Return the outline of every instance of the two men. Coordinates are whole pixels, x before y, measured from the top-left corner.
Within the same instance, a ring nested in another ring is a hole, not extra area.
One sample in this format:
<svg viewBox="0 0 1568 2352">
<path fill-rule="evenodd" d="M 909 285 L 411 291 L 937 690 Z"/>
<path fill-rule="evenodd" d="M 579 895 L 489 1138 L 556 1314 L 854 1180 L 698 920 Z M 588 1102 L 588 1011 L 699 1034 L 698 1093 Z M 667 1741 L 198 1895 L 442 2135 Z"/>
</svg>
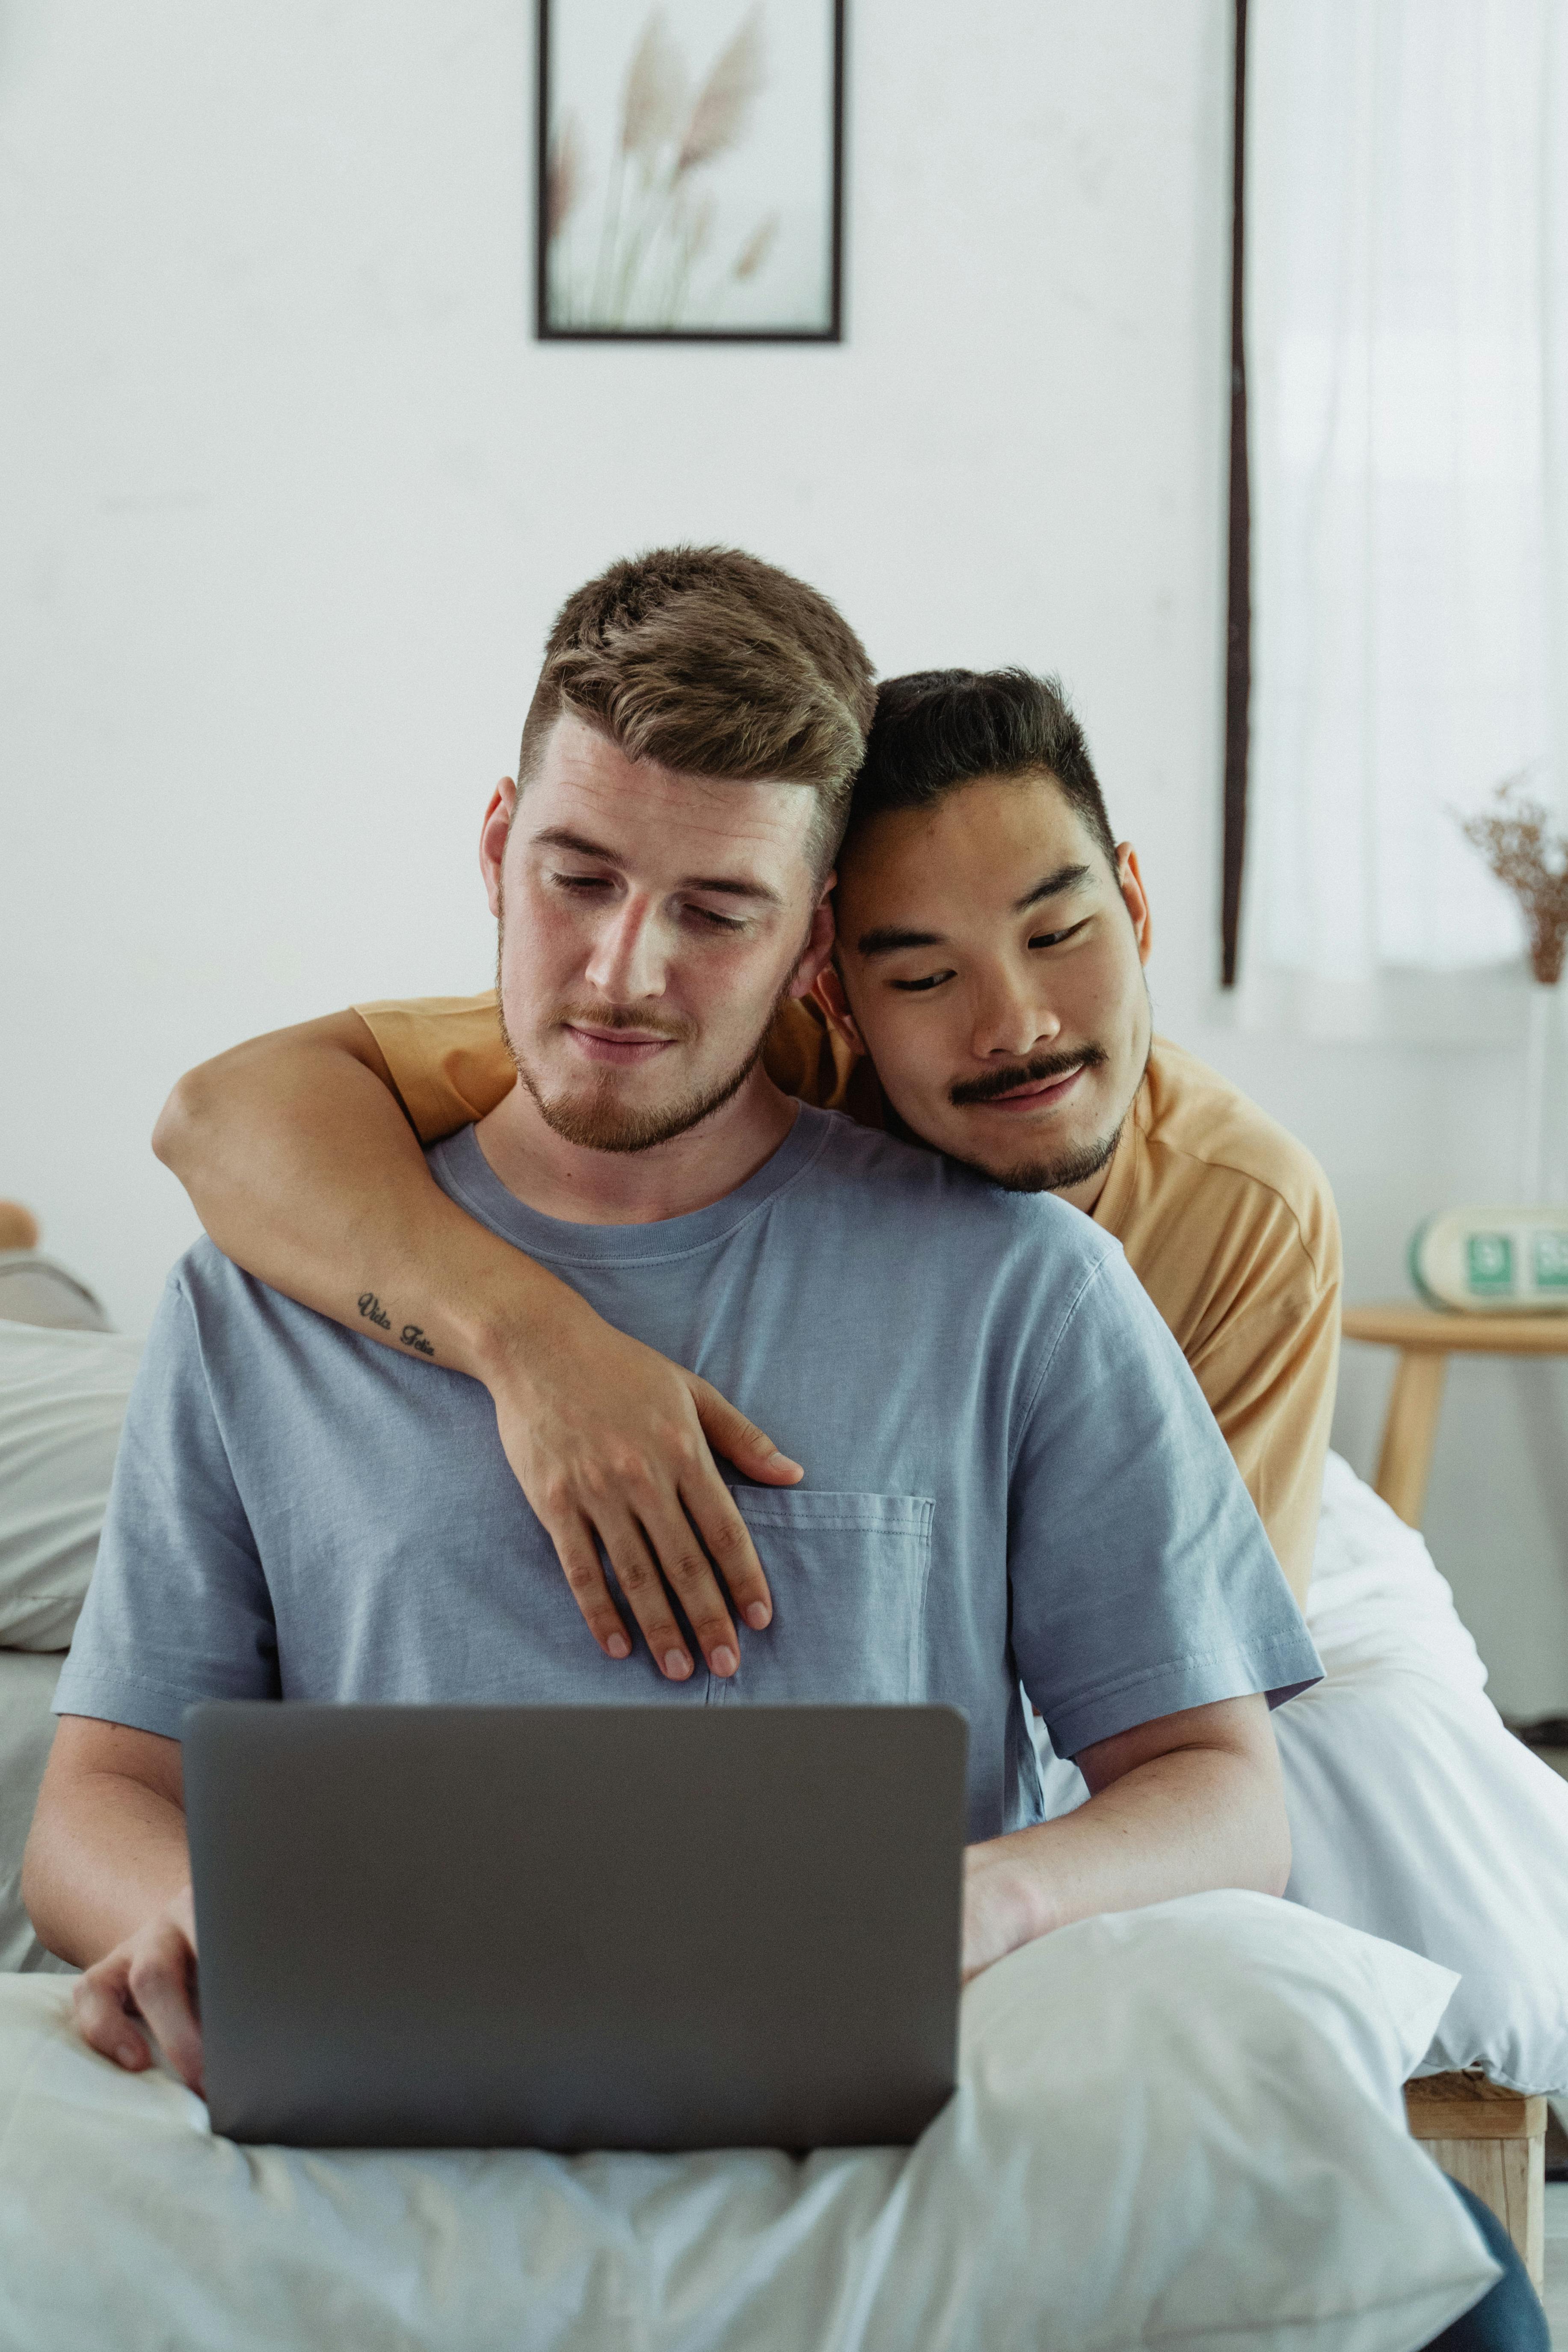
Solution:
<svg viewBox="0 0 1568 2352">
<path fill-rule="evenodd" d="M 965 1973 L 1068 1920 L 1214 1885 L 1281 1891 L 1289 1846 L 1266 1706 L 1316 1678 L 1313 1650 L 1203 1394 L 1121 1254 L 1078 1208 L 789 1100 L 761 1060 L 770 1018 L 820 982 L 832 953 L 831 875 L 872 699 L 859 645 L 822 598 L 749 559 L 710 551 L 622 564 L 570 600 L 551 639 L 519 766 L 486 812 L 480 859 L 500 932 L 500 1003 L 516 1081 L 492 1109 L 418 1162 L 458 1277 L 443 1294 L 389 1224 L 355 1236 L 364 1255 L 345 1286 L 334 1233 L 319 1242 L 331 1323 L 199 1244 L 172 1276 L 132 1409 L 95 1580 L 56 1704 L 63 1716 L 28 1853 L 26 1895 L 44 1940 L 82 1967 L 78 2015 L 93 2045 L 132 2067 L 147 2063 L 149 2029 L 190 2082 L 201 2079 L 178 1736 L 185 1706 L 208 1696 L 552 1700 L 944 1699 L 971 1722 Z M 664 1425 L 683 1480 L 669 1501 L 623 1460 L 624 1486 L 566 1544 L 571 1591 L 552 1571 L 546 1527 L 520 1493 L 489 1398 L 451 1363 L 454 1334 L 485 1335 L 493 1271 L 584 1312 L 691 1413 Z M 1036 1121 L 1076 1104 L 1115 1154 L 1116 1092 L 1138 1087 L 1147 1031 L 1090 986 L 1078 1030 L 1058 1023 L 1043 1057 L 1018 1021 L 976 1018 L 954 1118 L 1011 1121 L 1049 1178 Z M 1139 924 L 1126 877 L 1080 853 L 1069 808 L 1064 850 L 1013 895 L 1022 962 L 1063 954 L 1113 987 Z M 843 1030 L 871 1019 L 871 970 L 900 997 L 937 1000 L 973 951 L 939 923 L 859 931 L 828 1007 Z M 758 1484 L 728 1489 L 700 1453 L 694 1385 L 750 1412 Z M 1094 1792 L 1077 1814 L 1045 1824 L 1019 1681 Z M 634 1648 L 604 1580 L 593 1526 L 646 1639 Z M 706 1536 L 744 1629 L 737 1632 L 692 1528 Z M 798 1450 L 805 1479 L 760 1436 L 764 1426 Z"/>
<path fill-rule="evenodd" d="M 1188 1358 L 1299 1598 L 1307 1591 L 1337 1363 L 1340 1250 L 1331 1195 L 1310 1155 L 1234 1089 L 1152 1032 L 1144 971 L 1151 919 L 1134 852 L 1114 842 L 1081 731 L 1050 686 L 1021 675 L 951 673 L 894 680 L 881 688 L 839 864 L 837 943 L 810 997 L 782 1002 L 764 1047 L 765 1067 L 786 1093 L 940 1147 L 999 1181 L 1057 1190 L 1116 1237 Z M 457 1213 L 431 1181 L 420 1150 L 495 1107 L 516 1075 L 489 996 L 409 1005 L 375 1004 L 251 1043 L 184 1080 L 161 1121 L 157 1146 L 188 1187 L 210 1233 L 238 1264 L 301 1301 L 486 1381 L 508 1454 L 608 1655 L 627 1645 L 599 1568 L 602 1543 L 650 1647 L 690 1667 L 668 1594 L 678 1594 L 705 1659 L 735 1653 L 722 1585 L 738 1611 L 766 1594 L 754 1550 L 703 1439 L 751 1479 L 786 1482 L 800 1471 L 689 1367 L 668 1364 L 604 1323 L 580 1297 Z"/>
</svg>

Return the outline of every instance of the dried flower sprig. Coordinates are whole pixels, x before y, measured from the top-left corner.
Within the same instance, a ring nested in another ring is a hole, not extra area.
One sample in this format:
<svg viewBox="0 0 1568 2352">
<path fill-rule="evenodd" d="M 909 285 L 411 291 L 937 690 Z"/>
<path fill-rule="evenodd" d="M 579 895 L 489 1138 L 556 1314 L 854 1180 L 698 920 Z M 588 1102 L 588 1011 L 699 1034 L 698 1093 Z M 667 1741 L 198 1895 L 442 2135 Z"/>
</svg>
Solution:
<svg viewBox="0 0 1568 2352">
<path fill-rule="evenodd" d="M 686 70 L 680 51 L 672 36 L 663 9 L 656 8 L 649 16 L 629 67 L 624 89 L 621 146 L 623 154 L 639 157 L 649 169 L 661 145 L 677 137 L 689 109 Z"/>
<path fill-rule="evenodd" d="M 1568 948 L 1568 837 L 1554 828 L 1549 810 L 1541 802 L 1522 796 L 1523 775 L 1511 777 L 1497 789 L 1497 813 L 1474 816 L 1462 822 L 1463 835 L 1480 850 L 1493 874 L 1516 898 L 1528 928 L 1531 967 L 1537 982 L 1554 986 L 1561 978 Z"/>
<path fill-rule="evenodd" d="M 567 113 L 551 147 L 546 172 L 546 211 L 547 238 L 552 241 L 562 234 L 579 201 L 584 182 L 584 162 L 581 127 L 574 113 Z"/>
<path fill-rule="evenodd" d="M 574 216 L 581 214 L 588 173 L 579 125 L 570 120 L 552 148 L 546 177 L 545 224 L 552 302 L 563 322 L 607 326 L 640 323 L 674 328 L 690 313 L 694 278 L 709 311 L 721 308 L 727 291 L 762 275 L 772 259 L 781 226 L 776 214 L 762 219 L 728 268 L 712 252 L 719 213 L 712 191 L 701 184 L 706 171 L 747 142 L 754 105 L 767 86 L 766 0 L 752 0 L 694 95 L 681 46 L 671 31 L 666 9 L 655 0 L 631 52 L 622 89 L 620 121 L 605 181 L 600 225 L 580 273 L 571 252 Z"/>
<path fill-rule="evenodd" d="M 716 61 L 693 106 L 677 159 L 677 177 L 711 161 L 738 144 L 744 135 L 753 102 L 765 83 L 765 64 L 761 6 L 753 6 Z"/>
</svg>

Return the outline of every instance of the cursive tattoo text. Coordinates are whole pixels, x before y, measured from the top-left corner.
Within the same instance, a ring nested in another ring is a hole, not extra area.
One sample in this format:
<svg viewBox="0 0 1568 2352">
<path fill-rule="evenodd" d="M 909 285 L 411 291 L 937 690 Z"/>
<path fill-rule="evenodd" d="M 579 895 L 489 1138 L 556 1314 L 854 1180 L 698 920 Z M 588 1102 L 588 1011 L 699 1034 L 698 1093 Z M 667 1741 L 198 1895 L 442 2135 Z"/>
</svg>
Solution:
<svg viewBox="0 0 1568 2352">
<path fill-rule="evenodd" d="M 391 1318 L 386 1314 L 377 1295 L 370 1290 L 359 1297 L 358 1307 L 361 1316 L 383 1330 L 391 1331 L 393 1328 Z M 426 1357 L 434 1358 L 436 1354 L 435 1347 L 425 1335 L 423 1327 L 409 1322 L 403 1327 L 398 1337 L 403 1345 Z"/>
</svg>

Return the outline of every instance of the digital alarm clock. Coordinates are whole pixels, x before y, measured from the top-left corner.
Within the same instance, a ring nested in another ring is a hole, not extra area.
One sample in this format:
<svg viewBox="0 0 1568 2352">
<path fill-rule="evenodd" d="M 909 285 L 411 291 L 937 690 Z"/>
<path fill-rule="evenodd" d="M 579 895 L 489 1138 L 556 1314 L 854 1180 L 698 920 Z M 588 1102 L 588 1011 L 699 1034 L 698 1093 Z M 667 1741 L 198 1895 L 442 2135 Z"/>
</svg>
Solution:
<svg viewBox="0 0 1568 2352">
<path fill-rule="evenodd" d="M 1470 1312 L 1518 1312 L 1568 1311 L 1568 1207 L 1479 1206 L 1450 1210 L 1427 1217 L 1410 1238 L 1408 1269 L 1416 1289 L 1433 1305 Z"/>
</svg>

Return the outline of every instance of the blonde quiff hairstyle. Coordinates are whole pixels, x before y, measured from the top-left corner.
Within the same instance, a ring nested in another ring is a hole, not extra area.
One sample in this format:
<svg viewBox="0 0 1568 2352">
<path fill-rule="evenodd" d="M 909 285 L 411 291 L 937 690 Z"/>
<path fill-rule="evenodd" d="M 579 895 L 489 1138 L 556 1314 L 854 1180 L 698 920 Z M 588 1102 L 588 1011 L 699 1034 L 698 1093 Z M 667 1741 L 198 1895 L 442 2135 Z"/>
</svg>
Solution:
<svg viewBox="0 0 1568 2352">
<path fill-rule="evenodd" d="M 522 792 L 557 717 L 566 710 L 605 733 L 630 761 L 647 760 L 679 772 L 740 783 L 771 781 L 810 786 L 819 797 L 807 847 L 818 876 L 826 874 L 841 839 L 876 701 L 871 668 L 861 642 L 827 599 L 794 577 L 740 551 L 715 547 L 659 550 L 617 563 L 566 599 L 547 638 L 544 662 L 522 731 L 517 783 Z"/>
</svg>

